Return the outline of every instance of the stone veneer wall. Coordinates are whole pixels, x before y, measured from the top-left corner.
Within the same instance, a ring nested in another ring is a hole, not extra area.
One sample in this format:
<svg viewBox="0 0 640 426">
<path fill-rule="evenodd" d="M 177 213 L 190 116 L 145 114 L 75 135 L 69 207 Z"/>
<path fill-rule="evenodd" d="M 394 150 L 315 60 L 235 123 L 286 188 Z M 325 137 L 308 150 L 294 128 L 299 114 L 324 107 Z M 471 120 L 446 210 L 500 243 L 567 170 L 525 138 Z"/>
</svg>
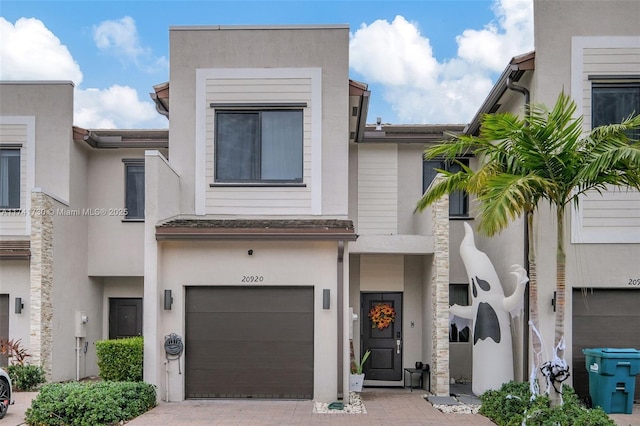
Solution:
<svg viewBox="0 0 640 426">
<path fill-rule="evenodd" d="M 431 374 L 432 392 L 439 396 L 449 396 L 449 283 L 449 201 L 448 196 L 444 196 L 431 205 L 434 237 L 434 251 L 431 280 L 432 284 L 432 295 L 433 313 L 432 324 L 433 328 L 432 347 L 432 365 Z"/>
<path fill-rule="evenodd" d="M 42 192 L 34 190 L 31 195 L 31 255 L 30 278 L 30 348 L 32 356 L 32 362 L 43 367 L 47 381 L 51 380 L 52 372 L 52 321 L 53 309 L 51 300 L 52 296 L 53 272 L 53 199 Z"/>
</svg>

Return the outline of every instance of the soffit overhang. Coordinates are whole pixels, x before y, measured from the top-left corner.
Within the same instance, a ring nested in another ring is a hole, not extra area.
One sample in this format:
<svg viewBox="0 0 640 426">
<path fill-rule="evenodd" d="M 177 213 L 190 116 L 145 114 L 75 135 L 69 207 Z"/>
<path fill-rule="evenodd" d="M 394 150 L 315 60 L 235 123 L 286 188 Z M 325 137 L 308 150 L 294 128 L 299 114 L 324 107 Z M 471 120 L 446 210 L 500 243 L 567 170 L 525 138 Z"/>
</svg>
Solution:
<svg viewBox="0 0 640 426">
<path fill-rule="evenodd" d="M 84 142 L 93 148 L 101 149 L 116 148 L 133 148 L 156 149 L 164 149 L 168 148 L 168 129 L 87 129 L 82 128 L 77 126 L 73 126 L 73 138 L 75 141 Z"/>
<path fill-rule="evenodd" d="M 387 143 L 410 144 L 429 144 L 438 143 L 451 138 L 451 135 L 462 134 L 467 124 L 411 124 L 403 125 L 381 124 L 379 125 L 367 125 L 365 131 L 362 143 Z"/>
</svg>

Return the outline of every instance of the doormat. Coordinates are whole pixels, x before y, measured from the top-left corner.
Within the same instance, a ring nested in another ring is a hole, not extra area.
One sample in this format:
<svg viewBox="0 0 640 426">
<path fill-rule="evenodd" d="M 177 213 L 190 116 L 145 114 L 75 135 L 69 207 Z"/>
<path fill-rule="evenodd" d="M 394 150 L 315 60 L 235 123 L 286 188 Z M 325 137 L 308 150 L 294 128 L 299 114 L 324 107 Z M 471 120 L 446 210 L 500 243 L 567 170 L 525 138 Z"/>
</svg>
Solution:
<svg viewBox="0 0 640 426">
<path fill-rule="evenodd" d="M 337 403 L 328 403 L 314 402 L 313 413 L 320 414 L 367 414 L 361 397 L 359 393 L 355 392 L 349 392 L 349 404 Z M 342 405 L 342 409 L 338 408 Z"/>
</svg>

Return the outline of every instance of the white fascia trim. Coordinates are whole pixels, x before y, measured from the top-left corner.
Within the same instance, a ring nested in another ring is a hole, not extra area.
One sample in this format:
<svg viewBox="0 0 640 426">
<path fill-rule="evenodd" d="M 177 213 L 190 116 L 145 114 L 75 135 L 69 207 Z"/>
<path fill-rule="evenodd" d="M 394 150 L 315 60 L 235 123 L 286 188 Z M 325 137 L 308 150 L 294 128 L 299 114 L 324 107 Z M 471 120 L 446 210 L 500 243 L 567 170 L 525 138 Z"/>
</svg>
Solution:
<svg viewBox="0 0 640 426">
<path fill-rule="evenodd" d="M 583 94 L 584 50 L 588 48 L 640 48 L 640 36 L 573 36 L 571 46 L 571 96 L 577 106 L 576 113 L 579 117 L 584 113 Z M 635 234 L 624 230 L 617 231 L 613 229 L 602 231 L 592 230 L 584 232 L 582 208 L 571 208 L 571 242 L 575 244 L 586 243 L 640 243 L 640 233 Z"/>
<path fill-rule="evenodd" d="M 31 191 L 35 186 L 35 133 L 36 129 L 35 125 L 36 121 L 36 116 L 0 116 L 0 124 L 19 125 L 26 125 L 27 172 L 26 193 L 26 200 L 25 211 L 30 212 L 31 208 L 31 199 L 30 195 Z M 31 235 L 31 214 L 26 214 L 25 235 Z"/>
<path fill-rule="evenodd" d="M 207 186 L 206 177 L 206 118 L 208 107 L 206 99 L 206 83 L 208 79 L 241 78 L 310 78 L 312 91 L 311 98 L 312 120 L 312 164 L 311 187 L 311 214 L 319 216 L 322 212 L 321 202 L 322 198 L 322 68 L 228 68 L 196 69 L 196 87 L 195 172 L 195 215 L 206 215 L 206 190 Z"/>
</svg>

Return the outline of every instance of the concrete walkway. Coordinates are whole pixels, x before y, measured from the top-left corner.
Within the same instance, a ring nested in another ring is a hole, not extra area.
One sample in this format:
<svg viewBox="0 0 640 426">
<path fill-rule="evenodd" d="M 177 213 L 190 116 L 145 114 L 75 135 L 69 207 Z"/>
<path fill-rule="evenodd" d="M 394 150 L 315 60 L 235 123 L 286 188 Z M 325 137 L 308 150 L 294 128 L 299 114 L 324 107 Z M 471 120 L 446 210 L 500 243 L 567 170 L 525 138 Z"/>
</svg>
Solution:
<svg viewBox="0 0 640 426">
<path fill-rule="evenodd" d="M 494 425 L 486 418 L 477 414 L 443 414 L 424 399 L 424 391 L 395 388 L 377 389 L 365 388 L 361 394 L 367 414 L 313 414 L 313 401 L 271 401 L 249 400 L 189 400 L 178 403 L 164 403 L 126 424 L 133 426 L 180 425 L 200 426 L 209 425 L 392 425 L 431 425 L 435 426 L 456 425 Z"/>
<path fill-rule="evenodd" d="M 361 393 L 367 414 L 313 414 L 313 401 L 221 400 L 188 400 L 183 402 L 167 403 L 163 402 L 145 414 L 127 423 L 128 426 L 173 426 L 186 425 L 193 426 L 216 425 L 392 425 L 469 425 L 494 425 L 486 418 L 477 414 L 443 414 L 424 399 L 425 391 L 396 388 L 365 388 Z M 24 413 L 38 393 L 32 392 L 15 393 L 15 404 L 11 406 L 4 419 L 0 421 L 0 426 L 17 426 L 24 425 Z M 609 414 L 618 426 L 640 426 L 640 405 L 634 405 L 633 414 Z"/>
</svg>

